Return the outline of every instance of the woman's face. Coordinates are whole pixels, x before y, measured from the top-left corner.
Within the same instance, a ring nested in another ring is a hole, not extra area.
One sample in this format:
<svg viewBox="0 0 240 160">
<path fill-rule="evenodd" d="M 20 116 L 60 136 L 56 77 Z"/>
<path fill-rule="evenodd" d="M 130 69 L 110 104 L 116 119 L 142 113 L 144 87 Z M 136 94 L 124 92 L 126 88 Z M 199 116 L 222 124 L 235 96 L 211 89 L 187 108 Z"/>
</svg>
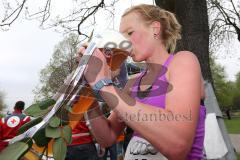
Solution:
<svg viewBox="0 0 240 160">
<path fill-rule="evenodd" d="M 122 17 L 120 25 L 120 32 L 132 43 L 132 47 L 131 56 L 132 57 L 134 61 L 138 62 L 143 61 L 147 59 L 152 55 L 154 47 L 153 43 L 154 39 L 154 35 L 152 27 L 150 25 L 146 25 L 145 23 L 140 16 L 136 13 L 132 12 L 123 17 Z"/>
</svg>

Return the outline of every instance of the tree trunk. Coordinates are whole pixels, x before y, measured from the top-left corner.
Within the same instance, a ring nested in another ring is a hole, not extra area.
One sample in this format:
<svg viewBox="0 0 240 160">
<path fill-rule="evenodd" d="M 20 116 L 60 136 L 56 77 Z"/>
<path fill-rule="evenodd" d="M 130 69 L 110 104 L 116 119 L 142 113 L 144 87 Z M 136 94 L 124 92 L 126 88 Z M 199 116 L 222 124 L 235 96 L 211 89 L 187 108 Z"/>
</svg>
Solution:
<svg viewBox="0 0 240 160">
<path fill-rule="evenodd" d="M 155 0 L 156 4 L 161 7 L 175 13 L 179 21 L 182 26 L 182 40 L 178 43 L 177 50 L 187 50 L 193 52 L 198 58 L 199 59 L 204 79 L 210 81 L 212 84 L 212 79 L 209 60 L 209 32 L 208 19 L 207 6 L 206 1 L 202 0 Z"/>
</svg>

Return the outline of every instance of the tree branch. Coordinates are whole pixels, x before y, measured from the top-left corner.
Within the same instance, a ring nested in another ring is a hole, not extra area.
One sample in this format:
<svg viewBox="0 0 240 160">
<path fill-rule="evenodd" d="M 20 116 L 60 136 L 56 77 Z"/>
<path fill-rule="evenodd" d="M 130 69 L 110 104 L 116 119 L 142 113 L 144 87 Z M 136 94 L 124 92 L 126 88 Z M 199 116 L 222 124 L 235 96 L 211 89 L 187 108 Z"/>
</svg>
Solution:
<svg viewBox="0 0 240 160">
<path fill-rule="evenodd" d="M 80 31 L 80 27 L 83 22 L 89 17 L 96 12 L 99 8 L 103 8 L 104 4 L 104 0 L 100 0 L 102 1 L 96 6 L 93 6 L 96 8 L 85 17 L 83 17 L 83 18 L 79 24 L 78 25 L 78 34 L 81 35 L 82 35 L 82 32 Z"/>
<path fill-rule="evenodd" d="M 233 1 L 234 0 L 230 0 L 236 15 L 237 15 L 237 16 L 240 21 L 240 15 L 236 9 L 235 5 Z"/>
<path fill-rule="evenodd" d="M 50 17 L 50 12 L 49 12 L 51 4 L 51 0 L 47 0 L 47 2 L 43 11 L 44 15 L 43 13 L 42 23 L 41 21 L 41 27 L 45 21 Z"/>
<path fill-rule="evenodd" d="M 4 24 L 0 24 L 0 26 L 6 26 L 6 25 L 10 26 L 19 16 L 26 2 L 26 0 L 23 0 L 22 4 L 15 9 L 12 13 L 5 18 L 3 19 L 1 23 L 2 23 Z M 17 15 L 13 18 L 13 20 L 8 23 L 5 23 L 5 21 L 9 20 L 17 11 Z"/>
<path fill-rule="evenodd" d="M 235 18 L 230 16 L 225 10 L 224 7 L 221 6 L 220 3 L 215 0 L 212 0 L 212 2 L 218 9 L 222 14 L 222 15 L 225 20 L 225 24 L 228 25 L 232 26 L 235 30 L 237 34 L 239 42 L 240 40 L 240 29 L 235 22 Z M 232 0 L 231 1 L 231 3 L 234 9 L 235 12 L 236 10 L 235 6 Z M 239 15 L 237 12 L 234 14 Z M 233 19 L 234 21 L 231 20 Z"/>
</svg>

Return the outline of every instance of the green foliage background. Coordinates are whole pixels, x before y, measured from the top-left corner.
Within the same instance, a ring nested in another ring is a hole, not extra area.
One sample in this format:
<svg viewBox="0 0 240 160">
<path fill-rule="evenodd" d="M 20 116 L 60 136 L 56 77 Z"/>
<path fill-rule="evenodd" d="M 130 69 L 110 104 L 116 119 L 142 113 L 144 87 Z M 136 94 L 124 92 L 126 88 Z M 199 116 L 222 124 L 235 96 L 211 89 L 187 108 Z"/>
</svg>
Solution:
<svg viewBox="0 0 240 160">
<path fill-rule="evenodd" d="M 211 69 L 214 85 L 215 92 L 219 105 L 222 110 L 224 110 L 228 108 L 233 109 L 240 109 L 240 72 L 236 75 L 236 79 L 235 81 L 231 81 L 227 80 L 226 75 L 226 71 L 225 73 L 224 67 L 217 63 L 216 62 L 216 56 L 215 58 L 214 54 L 210 54 L 210 63 Z"/>
</svg>

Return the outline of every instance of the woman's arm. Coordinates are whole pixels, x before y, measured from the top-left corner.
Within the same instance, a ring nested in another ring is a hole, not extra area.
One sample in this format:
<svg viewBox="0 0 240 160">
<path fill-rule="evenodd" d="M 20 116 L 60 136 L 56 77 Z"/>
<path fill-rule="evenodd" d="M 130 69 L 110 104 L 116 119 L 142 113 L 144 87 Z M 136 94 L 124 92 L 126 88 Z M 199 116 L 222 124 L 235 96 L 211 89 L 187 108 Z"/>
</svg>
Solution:
<svg viewBox="0 0 240 160">
<path fill-rule="evenodd" d="M 169 67 L 169 82 L 173 87 L 172 91 L 166 94 L 166 104 L 165 109 L 163 109 L 137 102 L 132 98 L 118 89 L 112 86 L 106 86 L 101 89 L 101 95 L 114 112 L 123 119 L 125 123 L 145 138 L 169 159 L 173 159 L 177 157 L 180 159 L 185 159 L 192 145 L 195 134 L 198 119 L 201 94 L 201 75 L 200 66 L 196 56 L 188 52 L 181 52 L 176 55 Z M 161 116 L 171 117 L 169 116 L 173 115 L 173 119 L 169 118 L 161 121 Z M 156 115 L 158 119 L 150 119 Z"/>
<path fill-rule="evenodd" d="M 117 137 L 121 132 L 124 129 L 125 125 L 124 123 L 118 120 L 119 119 L 116 113 L 112 112 L 110 116 L 107 118 L 104 116 L 98 106 L 93 110 L 95 111 L 90 111 L 88 114 L 90 124 L 89 128 L 90 127 L 91 132 L 97 141 L 101 146 L 106 147 L 111 146 L 116 141 Z"/>
<path fill-rule="evenodd" d="M 110 116 L 107 118 L 103 115 L 98 106 L 93 107 L 96 108 L 93 110 L 88 112 L 88 116 L 90 124 L 92 134 L 93 134 L 99 144 L 104 147 L 111 146 L 116 140 L 118 136 L 122 131 L 125 127 L 125 124 L 115 112 L 111 112 Z M 138 75 L 134 76 L 129 80 L 128 81 L 123 90 L 123 91 L 125 94 L 129 94 L 129 89 L 135 81 L 135 77 L 138 77 L 136 76 Z"/>
</svg>

